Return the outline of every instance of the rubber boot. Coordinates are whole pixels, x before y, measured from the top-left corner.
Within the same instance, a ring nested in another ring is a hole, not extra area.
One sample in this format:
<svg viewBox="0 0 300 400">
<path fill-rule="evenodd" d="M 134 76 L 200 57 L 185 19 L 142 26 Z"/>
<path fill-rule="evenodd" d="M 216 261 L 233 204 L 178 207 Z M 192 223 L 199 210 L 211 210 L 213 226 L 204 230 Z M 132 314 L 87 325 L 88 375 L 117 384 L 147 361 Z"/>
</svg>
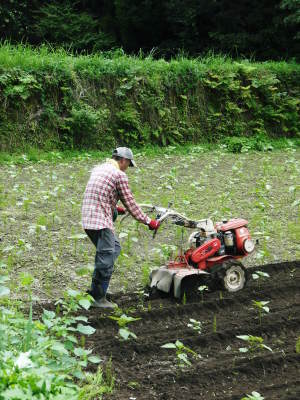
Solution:
<svg viewBox="0 0 300 400">
<path fill-rule="evenodd" d="M 106 296 L 105 296 L 98 300 L 94 300 L 94 301 L 91 305 L 91 306 L 96 308 L 111 309 L 117 308 L 119 306 L 115 303 L 111 302 L 107 300 Z"/>
<path fill-rule="evenodd" d="M 106 295 L 107 290 L 109 285 L 109 280 L 100 282 L 93 279 L 92 284 L 92 289 L 91 293 L 94 298 L 94 302 L 90 305 L 96 308 L 113 309 L 117 307 L 118 307 L 118 305 L 114 303 L 107 300 Z M 96 296 L 93 294 L 96 293 Z"/>
</svg>

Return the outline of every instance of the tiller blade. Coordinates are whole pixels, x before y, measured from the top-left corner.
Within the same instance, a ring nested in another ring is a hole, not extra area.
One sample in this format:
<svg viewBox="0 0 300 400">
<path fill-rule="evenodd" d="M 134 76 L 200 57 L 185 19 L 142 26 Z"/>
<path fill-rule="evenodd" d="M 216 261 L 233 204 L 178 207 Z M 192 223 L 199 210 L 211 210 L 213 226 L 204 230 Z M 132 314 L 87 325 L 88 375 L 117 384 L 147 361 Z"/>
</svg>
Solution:
<svg viewBox="0 0 300 400">
<path fill-rule="evenodd" d="M 180 299 L 183 294 L 182 288 L 195 287 L 199 286 L 204 283 L 206 276 L 210 274 L 202 270 L 191 268 L 168 268 L 166 265 L 161 267 L 153 270 L 150 275 L 150 288 L 156 288 L 164 293 L 168 293 L 176 298 Z"/>
</svg>

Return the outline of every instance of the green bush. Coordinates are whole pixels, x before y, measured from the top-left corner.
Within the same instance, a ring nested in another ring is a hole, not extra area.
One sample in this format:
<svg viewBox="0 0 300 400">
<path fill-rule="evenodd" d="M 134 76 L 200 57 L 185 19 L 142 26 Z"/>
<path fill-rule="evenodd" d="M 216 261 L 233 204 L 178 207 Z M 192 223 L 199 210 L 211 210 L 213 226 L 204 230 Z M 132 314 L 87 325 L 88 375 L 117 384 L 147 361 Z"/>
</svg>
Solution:
<svg viewBox="0 0 300 400">
<path fill-rule="evenodd" d="M 149 144 L 162 146 L 187 143 L 214 142 L 229 138 L 225 144 L 235 151 L 244 151 L 248 145 L 245 138 L 254 138 L 250 145 L 251 149 L 263 149 L 265 137 L 298 137 L 300 129 L 299 108 L 299 97 L 300 68 L 298 64 L 285 62 L 253 63 L 247 61 L 235 62 L 227 58 L 217 56 L 194 60 L 184 58 L 167 61 L 125 56 L 121 51 L 111 52 L 109 56 L 101 54 L 90 56 L 73 56 L 61 50 L 51 52 L 45 46 L 37 50 L 22 46 L 14 47 L 4 43 L 0 49 L 0 126 L 1 150 L 11 151 L 32 146 L 48 149 L 77 149 L 84 148 L 104 150 L 116 145 L 129 145 L 137 147 Z"/>
<path fill-rule="evenodd" d="M 110 130 L 106 136 L 102 132 L 101 127 L 105 123 L 109 116 L 109 109 L 95 109 L 87 104 L 83 103 L 79 103 L 74 105 L 70 111 L 70 116 L 63 119 L 62 129 L 64 133 L 62 141 L 65 147 L 72 148 L 96 148 L 100 146 L 107 147 L 113 145 L 112 136 Z"/>
<path fill-rule="evenodd" d="M 225 138 L 223 142 L 229 152 L 238 153 L 248 152 L 249 150 L 264 151 L 272 150 L 273 148 L 268 137 L 264 135 L 257 135 L 249 138 L 247 137 L 238 137 L 234 136 Z"/>
</svg>

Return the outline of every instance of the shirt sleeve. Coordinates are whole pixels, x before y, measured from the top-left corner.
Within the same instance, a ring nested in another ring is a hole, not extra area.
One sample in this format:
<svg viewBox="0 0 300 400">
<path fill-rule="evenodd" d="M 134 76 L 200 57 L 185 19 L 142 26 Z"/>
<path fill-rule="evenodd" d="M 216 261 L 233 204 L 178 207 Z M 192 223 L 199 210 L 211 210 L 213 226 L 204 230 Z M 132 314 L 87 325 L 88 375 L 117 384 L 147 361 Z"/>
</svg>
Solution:
<svg viewBox="0 0 300 400">
<path fill-rule="evenodd" d="M 121 175 L 120 176 L 117 182 L 117 189 L 121 200 L 131 215 L 137 220 L 145 224 L 146 225 L 148 225 L 151 220 L 146 214 L 144 214 L 142 210 L 136 202 L 131 191 L 129 187 L 127 175 L 125 173 Z"/>
</svg>

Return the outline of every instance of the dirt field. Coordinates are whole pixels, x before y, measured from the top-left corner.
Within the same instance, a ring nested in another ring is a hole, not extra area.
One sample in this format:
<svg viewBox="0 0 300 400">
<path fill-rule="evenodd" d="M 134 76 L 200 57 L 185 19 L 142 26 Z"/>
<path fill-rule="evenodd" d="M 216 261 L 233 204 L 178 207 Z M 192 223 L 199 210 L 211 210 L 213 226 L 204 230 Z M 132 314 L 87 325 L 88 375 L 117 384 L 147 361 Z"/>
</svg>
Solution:
<svg viewBox="0 0 300 400">
<path fill-rule="evenodd" d="M 129 399 L 143 400 L 158 399 L 162 400 L 225 399 L 237 400 L 255 390 L 269 400 L 300 399 L 300 373 L 299 367 L 300 355 L 295 352 L 296 339 L 300 334 L 300 262 L 264 265 L 261 270 L 269 273 L 270 277 L 258 286 L 258 282 L 250 279 L 246 288 L 237 294 L 222 293 L 222 300 L 219 292 L 206 293 L 202 304 L 201 298 L 183 305 L 169 299 L 152 300 L 150 312 L 149 302 L 145 302 L 141 311 L 140 297 L 129 295 L 116 295 L 112 297 L 127 314 L 142 319 L 131 324 L 130 328 L 137 336 L 137 340 L 122 342 L 117 338 L 117 325 L 97 310 L 89 311 L 89 321 L 98 331 L 87 340 L 87 345 L 92 348 L 105 360 L 112 358 L 113 372 L 116 378 L 116 392 L 111 398 L 121 400 Z M 174 350 L 159 348 L 164 344 L 178 340 L 202 356 L 197 360 L 192 360 L 192 366 L 183 371 L 177 367 Z M 262 350 L 251 353 L 242 353 L 238 350 L 246 344 L 235 336 L 245 334 L 263 337 L 264 343 L 274 351 Z M 257 312 L 252 307 L 251 300 L 269 301 L 270 312 L 263 316 L 260 326 Z M 191 318 L 201 321 L 204 326 L 201 335 L 186 326 Z M 216 319 L 216 332 L 213 332 L 214 315 Z"/>
<path fill-rule="evenodd" d="M 203 153 L 195 147 L 195 153 L 179 156 L 166 154 L 160 157 L 136 156 L 139 168 L 128 170 L 130 186 L 137 201 L 166 207 L 169 201 L 173 202 L 172 208 L 192 219 L 211 218 L 214 222 L 241 216 L 249 221 L 249 229 L 254 239 L 259 239 L 260 245 L 253 254 L 242 261 L 248 267 L 277 262 L 300 260 L 299 197 L 300 151 L 292 149 L 267 153 L 231 154 L 219 151 Z M 32 286 L 33 294 L 42 300 L 59 298 L 67 288 L 86 290 L 89 285 L 94 261 L 94 247 L 83 233 L 81 222 L 81 211 L 82 197 L 91 170 L 100 160 L 85 158 L 66 162 L 60 160 L 56 163 L 40 162 L 21 165 L 8 164 L 0 166 L 0 256 L 11 278 L 11 296 L 18 298 L 24 293 L 19 280 L 23 273 L 30 273 L 35 278 Z M 122 246 L 122 252 L 117 261 L 110 288 L 114 292 L 132 292 L 144 286 L 151 269 L 165 263 L 181 244 L 182 234 L 184 247 L 191 230 L 182 230 L 169 224 L 162 225 L 154 241 L 148 229 L 128 217 L 123 223 L 119 217 L 115 226 Z"/>
</svg>

